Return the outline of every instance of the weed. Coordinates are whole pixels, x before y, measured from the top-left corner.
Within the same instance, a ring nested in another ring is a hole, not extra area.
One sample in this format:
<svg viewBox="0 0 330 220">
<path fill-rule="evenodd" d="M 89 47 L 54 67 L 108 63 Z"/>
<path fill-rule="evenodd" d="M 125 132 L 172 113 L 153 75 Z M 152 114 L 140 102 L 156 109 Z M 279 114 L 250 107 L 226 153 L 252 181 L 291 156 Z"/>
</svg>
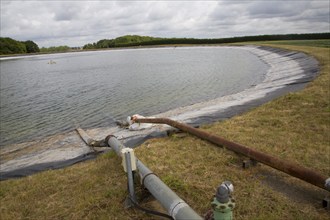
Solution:
<svg viewBox="0 0 330 220">
<path fill-rule="evenodd" d="M 180 191 L 185 191 L 187 187 L 186 186 L 183 181 L 179 178 L 173 175 L 169 174 L 167 175 L 166 175 L 162 177 L 162 181 L 170 188 L 173 190 Z"/>
</svg>

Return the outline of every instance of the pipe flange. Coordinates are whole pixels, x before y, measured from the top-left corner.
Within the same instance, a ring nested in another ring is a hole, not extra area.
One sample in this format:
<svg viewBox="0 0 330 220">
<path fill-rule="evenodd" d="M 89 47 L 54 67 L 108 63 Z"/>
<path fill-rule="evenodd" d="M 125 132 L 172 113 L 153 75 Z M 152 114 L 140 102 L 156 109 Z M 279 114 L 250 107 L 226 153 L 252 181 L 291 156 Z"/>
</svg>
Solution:
<svg viewBox="0 0 330 220">
<path fill-rule="evenodd" d="M 107 136 L 106 135 L 105 142 L 109 147 L 110 147 L 108 143 L 110 138 L 114 137 L 115 138 L 117 137 L 111 134 Z"/>
<path fill-rule="evenodd" d="M 170 215 L 171 216 L 175 219 L 175 217 L 179 212 L 179 210 L 183 208 L 188 207 L 187 203 L 182 200 L 177 200 L 175 201 L 171 204 L 169 209 L 168 212 Z"/>
<path fill-rule="evenodd" d="M 147 176 L 148 177 L 150 175 L 156 175 L 154 176 L 158 177 L 155 173 L 151 172 L 151 173 L 146 174 L 142 179 L 141 183 L 142 181 L 142 187 L 145 188 L 147 188 L 143 186 L 145 186 L 144 182 Z"/>
</svg>

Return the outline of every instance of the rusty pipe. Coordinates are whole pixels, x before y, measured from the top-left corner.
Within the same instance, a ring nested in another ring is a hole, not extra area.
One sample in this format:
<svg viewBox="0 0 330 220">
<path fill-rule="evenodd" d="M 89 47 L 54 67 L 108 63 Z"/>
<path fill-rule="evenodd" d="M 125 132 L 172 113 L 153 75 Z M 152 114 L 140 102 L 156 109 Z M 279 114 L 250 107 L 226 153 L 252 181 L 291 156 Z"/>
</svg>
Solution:
<svg viewBox="0 0 330 220">
<path fill-rule="evenodd" d="M 328 191 L 330 191 L 329 184 L 327 184 L 327 178 L 324 176 L 312 170 L 290 162 L 275 157 L 258 151 L 247 147 L 243 145 L 230 141 L 218 136 L 210 134 L 204 131 L 197 129 L 186 124 L 182 123 L 166 118 L 139 118 L 135 117 L 132 121 L 139 123 L 144 123 L 165 124 L 169 125 L 208 141 L 216 145 L 225 147 L 227 149 L 246 156 L 250 158 L 295 177 Z"/>
</svg>

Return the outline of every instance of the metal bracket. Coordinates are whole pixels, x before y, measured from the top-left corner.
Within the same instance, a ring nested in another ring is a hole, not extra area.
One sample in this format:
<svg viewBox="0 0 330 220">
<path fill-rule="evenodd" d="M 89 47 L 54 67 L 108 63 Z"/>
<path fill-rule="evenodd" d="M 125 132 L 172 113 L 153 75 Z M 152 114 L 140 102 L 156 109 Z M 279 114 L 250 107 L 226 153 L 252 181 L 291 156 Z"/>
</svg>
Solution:
<svg viewBox="0 0 330 220">
<path fill-rule="evenodd" d="M 248 160 L 243 160 L 242 165 L 243 168 L 246 169 L 251 167 L 255 167 L 256 166 L 258 162 L 256 160 L 250 159 L 246 159 Z"/>
<path fill-rule="evenodd" d="M 124 169 L 125 172 L 128 172 L 127 165 L 128 161 L 126 160 L 130 160 L 129 163 L 130 163 L 130 167 L 131 171 L 135 171 L 137 169 L 136 164 L 136 158 L 134 152 L 134 150 L 130 148 L 125 148 L 121 150 L 122 160 L 122 165 Z M 128 153 L 128 157 L 127 155 Z"/>
<path fill-rule="evenodd" d="M 136 202 L 135 188 L 134 183 L 134 176 L 133 171 L 136 170 L 136 160 L 133 149 L 127 148 L 125 148 L 121 150 L 121 152 L 123 160 L 123 165 L 124 169 L 127 174 L 128 186 L 128 190 L 129 194 L 126 198 L 125 203 L 124 203 L 126 208 L 130 208 L 134 206 L 134 204 L 132 201 Z"/>
<path fill-rule="evenodd" d="M 327 197 L 323 199 L 322 204 L 323 208 L 328 209 L 326 210 L 330 210 L 330 196 L 327 196 Z"/>
</svg>

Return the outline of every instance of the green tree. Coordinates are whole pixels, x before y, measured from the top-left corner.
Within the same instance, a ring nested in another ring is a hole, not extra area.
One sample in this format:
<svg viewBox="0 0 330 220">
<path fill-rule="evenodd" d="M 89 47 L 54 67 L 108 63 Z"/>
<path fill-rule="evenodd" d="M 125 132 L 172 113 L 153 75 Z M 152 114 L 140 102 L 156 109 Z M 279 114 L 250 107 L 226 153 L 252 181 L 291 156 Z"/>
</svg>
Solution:
<svg viewBox="0 0 330 220">
<path fill-rule="evenodd" d="M 25 53 L 27 52 L 25 44 L 21 42 L 15 40 L 11 38 L 5 37 L 7 38 L 0 37 L 0 54 L 16 54 Z"/>
<path fill-rule="evenodd" d="M 99 41 L 96 43 L 96 48 L 109 48 L 113 46 L 114 44 L 113 40 L 104 39 Z"/>
<path fill-rule="evenodd" d="M 40 50 L 37 44 L 34 42 L 30 40 L 26 41 L 23 43 L 25 44 L 27 53 L 35 53 L 40 52 Z"/>
<path fill-rule="evenodd" d="M 47 53 L 64 52 L 66 52 L 70 50 L 70 47 L 66 46 L 54 46 L 50 47 L 47 48 L 43 47 L 40 50 L 40 52 Z"/>
<path fill-rule="evenodd" d="M 90 43 L 85 45 L 84 44 L 83 49 L 94 49 L 97 47 L 94 47 L 94 45 Z"/>
</svg>

